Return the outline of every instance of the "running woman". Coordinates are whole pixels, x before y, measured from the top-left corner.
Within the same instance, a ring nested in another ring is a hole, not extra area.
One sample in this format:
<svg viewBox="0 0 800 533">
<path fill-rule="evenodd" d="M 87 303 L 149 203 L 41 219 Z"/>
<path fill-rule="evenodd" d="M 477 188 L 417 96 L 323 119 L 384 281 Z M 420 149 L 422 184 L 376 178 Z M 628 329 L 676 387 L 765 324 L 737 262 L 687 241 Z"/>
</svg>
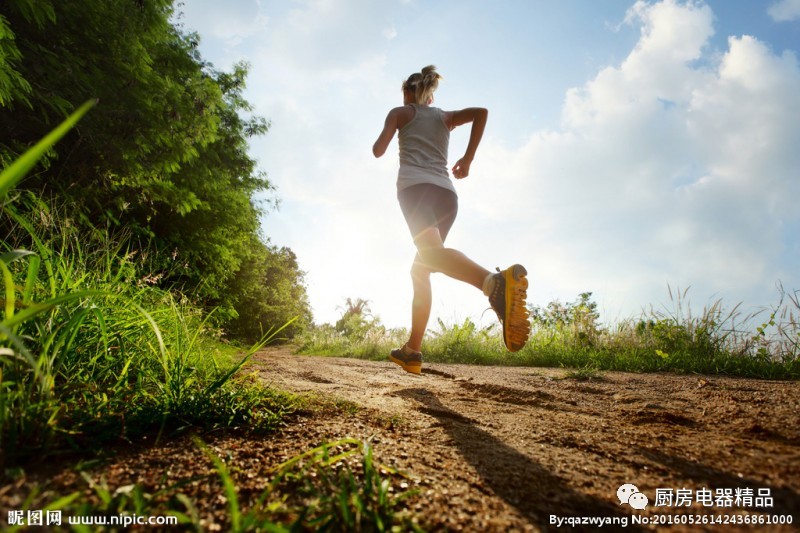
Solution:
<svg viewBox="0 0 800 533">
<path fill-rule="evenodd" d="M 374 157 L 382 157 L 397 131 L 399 142 L 399 170 L 397 182 L 397 197 L 417 250 L 411 270 L 413 289 L 411 332 L 407 343 L 391 352 L 390 359 L 408 372 L 420 374 L 422 366 L 421 346 L 431 311 L 432 299 L 430 274 L 438 272 L 471 285 L 484 292 L 502 324 L 504 341 L 509 351 L 518 351 L 526 343 L 530 333 L 530 324 L 525 302 L 528 283 L 526 269 L 518 264 L 493 274 L 457 250 L 445 247 L 444 242 L 456 217 L 458 206 L 456 190 L 447 170 L 450 130 L 465 124 L 472 124 L 468 145 L 464 155 L 451 169 L 456 180 L 466 178 L 484 132 L 488 116 L 488 109 L 476 107 L 453 111 L 444 111 L 431 105 L 441 77 L 432 65 L 410 76 L 402 85 L 403 105 L 389 111 L 384 126 L 373 147 Z"/>
</svg>

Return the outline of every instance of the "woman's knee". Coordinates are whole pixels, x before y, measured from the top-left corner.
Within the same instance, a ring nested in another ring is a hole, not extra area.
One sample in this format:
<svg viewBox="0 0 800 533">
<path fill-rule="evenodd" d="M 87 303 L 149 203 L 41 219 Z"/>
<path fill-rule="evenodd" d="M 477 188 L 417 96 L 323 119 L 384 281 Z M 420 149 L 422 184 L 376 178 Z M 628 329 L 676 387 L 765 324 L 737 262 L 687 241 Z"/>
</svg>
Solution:
<svg viewBox="0 0 800 533">
<path fill-rule="evenodd" d="M 412 279 L 415 283 L 430 283 L 430 279 L 431 271 L 421 260 L 420 254 L 419 253 L 411 268 L 410 272 Z"/>
<path fill-rule="evenodd" d="M 429 271 L 434 272 L 440 271 L 442 267 L 441 263 L 446 257 L 448 253 L 447 249 L 441 246 L 435 246 L 437 247 L 418 248 L 418 259 Z"/>
</svg>

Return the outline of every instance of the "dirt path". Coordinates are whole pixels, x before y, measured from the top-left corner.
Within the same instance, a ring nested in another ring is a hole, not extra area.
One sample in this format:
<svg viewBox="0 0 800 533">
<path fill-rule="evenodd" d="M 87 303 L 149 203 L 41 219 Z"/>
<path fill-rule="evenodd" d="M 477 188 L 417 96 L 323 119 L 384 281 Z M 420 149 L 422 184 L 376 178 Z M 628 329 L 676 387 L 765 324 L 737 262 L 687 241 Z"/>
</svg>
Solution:
<svg viewBox="0 0 800 533">
<path fill-rule="evenodd" d="M 322 424 L 331 437 L 375 435 L 377 458 L 396 465 L 419 478 L 424 497 L 415 504 L 432 527 L 473 531 L 557 529 L 553 517 L 595 517 L 613 520 L 634 530 L 633 516 L 659 520 L 655 515 L 722 515 L 719 520 L 736 520 L 735 514 L 755 513 L 765 521 L 792 514 L 794 526 L 719 525 L 719 530 L 797 530 L 800 525 L 800 383 L 710 377 L 615 373 L 605 373 L 593 380 L 564 379 L 566 371 L 557 369 L 509 368 L 427 364 L 422 376 L 407 374 L 394 364 L 339 358 L 304 357 L 273 349 L 258 354 L 254 362 L 263 378 L 279 388 L 346 399 L 375 414 L 361 419 L 328 420 Z M 619 503 L 617 489 L 628 482 L 649 499 L 649 506 L 643 511 Z M 656 489 L 670 489 L 675 498 L 682 488 L 692 501 L 691 508 L 656 504 Z M 710 489 L 711 506 L 702 505 Z M 672 531 L 696 528 L 665 526 Z"/>
<path fill-rule="evenodd" d="M 596 530 L 600 520 L 607 521 L 602 530 L 720 531 L 798 531 L 800 523 L 800 383 L 710 377 L 614 373 L 609 372 L 589 381 L 566 378 L 567 370 L 427 364 L 421 377 L 408 374 L 392 363 L 292 355 L 286 348 L 260 351 L 248 368 L 274 387 L 322 398 L 328 407 L 303 413 L 278 432 L 263 436 L 219 432 L 201 435 L 210 448 L 229 465 L 241 502 L 253 501 L 266 489 L 275 466 L 318 445 L 348 437 L 371 438 L 376 461 L 399 469 L 409 475 L 407 487 L 419 491 L 406 505 L 425 529 L 437 531 L 536 531 L 568 530 L 569 520 L 580 516 L 596 522 L 580 524 L 578 530 Z M 113 493 L 136 484 L 152 495 L 176 486 L 193 501 L 204 530 L 223 531 L 229 521 L 228 506 L 217 473 L 187 434 L 153 444 L 147 439 L 121 449 L 110 449 L 106 458 L 79 466 L 64 460 L 32 467 L 16 484 L 0 488 L 0 512 L 21 508 L 33 489 L 46 502 L 78 490 L 95 499 L 84 478 L 90 478 Z M 644 511 L 620 503 L 616 493 L 623 484 L 633 484 L 649 501 Z M 735 522 L 711 526 L 653 525 L 652 520 L 673 520 L 679 515 Z M 790 515 L 793 525 L 746 525 L 745 514 L 766 522 Z M 655 506 L 657 489 L 667 489 L 673 496 L 672 505 Z M 676 506 L 678 493 L 691 499 L 690 507 Z M 706 495 L 712 498 L 707 507 L 701 502 Z M 634 522 L 641 519 L 651 520 L 649 525 Z"/>
</svg>

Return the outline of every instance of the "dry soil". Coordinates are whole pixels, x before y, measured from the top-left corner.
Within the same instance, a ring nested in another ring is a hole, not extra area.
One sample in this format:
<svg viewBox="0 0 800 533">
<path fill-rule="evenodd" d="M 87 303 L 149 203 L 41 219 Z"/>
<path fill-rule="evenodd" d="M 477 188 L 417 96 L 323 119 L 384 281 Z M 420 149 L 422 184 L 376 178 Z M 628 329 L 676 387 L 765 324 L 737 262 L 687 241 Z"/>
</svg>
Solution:
<svg viewBox="0 0 800 533">
<path fill-rule="evenodd" d="M 578 529 L 593 530 L 601 519 L 609 522 L 601 530 L 647 530 L 796 531 L 800 522 L 800 383 L 689 375 L 603 372 L 581 379 L 562 369 L 426 364 L 420 376 L 409 374 L 390 362 L 294 355 L 287 349 L 273 348 L 257 353 L 250 366 L 268 385 L 347 406 L 333 411 L 306 412 L 275 434 L 257 437 L 225 434 L 202 437 L 231 467 L 242 497 L 262 492 L 275 465 L 313 446 L 347 437 L 371 438 L 377 461 L 405 472 L 409 488 L 419 490 L 406 504 L 424 528 L 432 530 L 507 531 L 570 530 L 565 526 L 581 518 L 596 522 L 581 524 Z M 196 476 L 181 490 L 197 500 L 204 524 L 210 531 L 224 528 L 226 505 L 218 482 L 213 482 L 212 467 L 187 436 L 150 446 L 145 443 L 119 452 L 110 460 L 84 470 L 95 480 L 103 479 L 111 490 L 137 482 L 152 490 Z M 46 490 L 63 493 L 86 485 L 72 465 L 50 465 L 47 469 Z M 2 507 L 18 506 L 28 484 L 43 482 L 34 469 L 23 480 L 0 491 Z M 631 483 L 649 500 L 644 511 L 619 502 L 617 489 Z M 747 525 L 744 520 L 778 521 L 789 516 L 793 525 Z M 726 524 L 690 526 L 674 521 L 718 520 Z M 675 501 L 679 491 L 691 501 L 688 507 Z M 658 505 L 657 492 L 674 498 Z"/>
</svg>

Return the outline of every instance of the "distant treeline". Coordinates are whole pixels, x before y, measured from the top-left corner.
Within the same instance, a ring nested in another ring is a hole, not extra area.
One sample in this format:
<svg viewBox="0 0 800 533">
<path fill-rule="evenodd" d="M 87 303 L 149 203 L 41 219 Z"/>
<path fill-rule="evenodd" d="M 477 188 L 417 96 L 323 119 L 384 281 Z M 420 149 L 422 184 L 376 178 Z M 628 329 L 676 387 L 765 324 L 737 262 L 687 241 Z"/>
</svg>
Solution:
<svg viewBox="0 0 800 533">
<path fill-rule="evenodd" d="M 276 202 L 272 185 L 247 152 L 249 138 L 267 133 L 269 123 L 253 113 L 243 94 L 248 65 L 236 64 L 230 72 L 218 71 L 198 54 L 198 35 L 186 32 L 172 23 L 173 0 L 86 0 L 65 2 L 54 0 L 3 0 L 0 10 L 0 165 L 5 167 L 85 101 L 96 97 L 100 102 L 18 187 L 17 210 L 25 206 L 25 196 L 43 199 L 63 208 L 72 224 L 85 226 L 88 235 L 97 227 L 128 234 L 130 252 L 142 258 L 142 275 L 166 288 L 178 290 L 206 309 L 214 308 L 217 324 L 234 337 L 250 339 L 299 315 L 287 332 L 292 336 L 311 321 L 304 280 L 293 251 L 272 245 L 259 224 L 259 216 Z M 11 235 L 11 228 L 0 228 L 0 235 Z"/>
</svg>

